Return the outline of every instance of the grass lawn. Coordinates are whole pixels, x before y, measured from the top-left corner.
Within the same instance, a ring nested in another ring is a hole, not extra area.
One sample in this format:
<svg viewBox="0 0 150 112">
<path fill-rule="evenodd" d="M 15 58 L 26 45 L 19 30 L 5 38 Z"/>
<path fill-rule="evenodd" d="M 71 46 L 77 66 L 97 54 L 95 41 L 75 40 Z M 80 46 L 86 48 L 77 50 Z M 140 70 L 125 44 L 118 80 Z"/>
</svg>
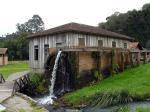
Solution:
<svg viewBox="0 0 150 112">
<path fill-rule="evenodd" d="M 150 108 L 149 108 L 140 107 L 136 109 L 136 112 L 150 112 Z"/>
<path fill-rule="evenodd" d="M 138 67 L 129 69 L 121 73 L 108 78 L 91 86 L 85 87 L 81 89 L 75 91 L 71 93 L 69 93 L 62 97 L 63 100 L 74 105 L 78 105 L 79 104 L 88 102 L 88 98 L 89 99 L 94 95 L 97 93 L 112 92 L 116 91 L 117 92 L 123 90 L 127 90 L 131 96 L 137 96 L 143 98 L 149 98 L 150 96 L 150 63 L 147 64 L 141 65 Z"/>
<path fill-rule="evenodd" d="M 5 79 L 9 77 L 8 76 L 14 73 L 24 71 L 29 69 L 28 62 L 26 61 L 15 61 L 13 62 L 9 62 L 9 64 L 4 66 L 0 66 L 0 72 L 4 77 Z"/>
</svg>

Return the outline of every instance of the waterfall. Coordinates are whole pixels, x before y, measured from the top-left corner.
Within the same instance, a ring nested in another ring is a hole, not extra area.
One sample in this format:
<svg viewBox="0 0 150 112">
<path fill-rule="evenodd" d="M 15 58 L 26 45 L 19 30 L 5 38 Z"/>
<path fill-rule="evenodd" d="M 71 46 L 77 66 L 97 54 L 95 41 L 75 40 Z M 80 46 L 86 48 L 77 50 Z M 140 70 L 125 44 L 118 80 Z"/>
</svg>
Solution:
<svg viewBox="0 0 150 112">
<path fill-rule="evenodd" d="M 62 51 L 59 51 L 57 55 L 53 69 L 51 81 L 51 85 L 49 91 L 50 91 L 50 95 L 53 96 L 54 96 L 54 92 L 53 94 L 54 90 L 54 87 L 56 79 L 56 75 L 58 64 L 59 59 Z"/>
<path fill-rule="evenodd" d="M 51 84 L 49 88 L 49 92 L 50 92 L 49 96 L 45 97 L 42 99 L 40 99 L 42 100 L 38 102 L 41 104 L 53 104 L 53 98 L 56 98 L 54 94 L 54 89 L 56 78 L 56 74 L 58 66 L 59 59 L 61 55 L 61 52 L 63 51 L 59 51 L 56 57 L 55 62 L 52 73 L 52 77 L 50 81 L 51 81 Z"/>
</svg>

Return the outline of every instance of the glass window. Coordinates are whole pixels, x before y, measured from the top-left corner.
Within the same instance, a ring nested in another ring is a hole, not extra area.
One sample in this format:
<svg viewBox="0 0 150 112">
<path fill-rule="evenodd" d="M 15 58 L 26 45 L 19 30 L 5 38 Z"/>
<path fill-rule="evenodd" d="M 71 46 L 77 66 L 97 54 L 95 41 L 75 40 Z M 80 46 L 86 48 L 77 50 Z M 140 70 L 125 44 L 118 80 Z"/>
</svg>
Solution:
<svg viewBox="0 0 150 112">
<path fill-rule="evenodd" d="M 80 46 L 85 46 L 85 38 L 78 38 L 79 47 Z"/>
<path fill-rule="evenodd" d="M 35 45 L 34 48 L 34 60 L 38 60 L 38 56 L 39 52 L 38 45 Z"/>
<path fill-rule="evenodd" d="M 114 41 L 112 41 L 112 47 L 116 47 L 116 42 Z"/>
<path fill-rule="evenodd" d="M 44 59 L 46 60 L 49 54 L 49 46 L 50 45 L 46 44 L 44 46 Z"/>
<path fill-rule="evenodd" d="M 98 40 L 98 47 L 103 47 L 103 40 Z"/>
<path fill-rule="evenodd" d="M 124 48 L 127 48 L 127 43 L 124 43 Z"/>
</svg>

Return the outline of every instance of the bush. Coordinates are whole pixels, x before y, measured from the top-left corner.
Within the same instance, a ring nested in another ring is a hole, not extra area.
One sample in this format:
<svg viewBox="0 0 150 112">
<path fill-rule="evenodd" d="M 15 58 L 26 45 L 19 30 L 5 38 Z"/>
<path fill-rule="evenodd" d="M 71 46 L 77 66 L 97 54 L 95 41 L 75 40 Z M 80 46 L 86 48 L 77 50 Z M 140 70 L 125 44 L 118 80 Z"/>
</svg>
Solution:
<svg viewBox="0 0 150 112">
<path fill-rule="evenodd" d="M 34 73 L 30 75 L 30 79 L 31 83 L 32 83 L 36 86 L 38 86 L 43 79 L 42 75 L 40 74 Z"/>
<path fill-rule="evenodd" d="M 97 69 L 94 73 L 95 78 L 99 81 L 103 80 L 103 77 L 101 73 L 100 73 Z"/>
<path fill-rule="evenodd" d="M 30 80 L 32 84 L 36 87 L 35 91 L 38 93 L 42 94 L 48 92 L 48 89 L 46 81 L 43 76 L 44 75 L 40 74 L 35 73 L 30 75 Z"/>
</svg>

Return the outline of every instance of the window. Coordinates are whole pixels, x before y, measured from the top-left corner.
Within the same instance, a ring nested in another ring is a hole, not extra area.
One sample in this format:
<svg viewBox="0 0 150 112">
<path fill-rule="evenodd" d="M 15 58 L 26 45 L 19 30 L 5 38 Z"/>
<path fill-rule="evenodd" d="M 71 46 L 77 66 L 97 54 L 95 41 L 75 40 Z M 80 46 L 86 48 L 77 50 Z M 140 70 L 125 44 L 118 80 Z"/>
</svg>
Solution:
<svg viewBox="0 0 150 112">
<path fill-rule="evenodd" d="M 103 47 L 103 40 L 98 40 L 98 47 Z"/>
<path fill-rule="evenodd" d="M 116 47 L 116 42 L 114 41 L 112 41 L 112 47 Z"/>
<path fill-rule="evenodd" d="M 38 60 L 38 51 L 39 53 L 38 49 L 38 45 L 35 45 L 34 48 L 34 60 Z"/>
<path fill-rule="evenodd" d="M 46 44 L 44 46 L 44 59 L 46 60 L 49 54 L 49 46 L 50 45 Z"/>
<path fill-rule="evenodd" d="M 85 46 L 85 38 L 78 38 L 79 47 L 80 46 Z"/>
<path fill-rule="evenodd" d="M 57 42 L 56 45 L 56 47 L 62 47 L 62 43 L 61 42 Z"/>
<path fill-rule="evenodd" d="M 124 43 L 124 47 L 126 50 L 127 46 L 127 43 Z"/>
</svg>

